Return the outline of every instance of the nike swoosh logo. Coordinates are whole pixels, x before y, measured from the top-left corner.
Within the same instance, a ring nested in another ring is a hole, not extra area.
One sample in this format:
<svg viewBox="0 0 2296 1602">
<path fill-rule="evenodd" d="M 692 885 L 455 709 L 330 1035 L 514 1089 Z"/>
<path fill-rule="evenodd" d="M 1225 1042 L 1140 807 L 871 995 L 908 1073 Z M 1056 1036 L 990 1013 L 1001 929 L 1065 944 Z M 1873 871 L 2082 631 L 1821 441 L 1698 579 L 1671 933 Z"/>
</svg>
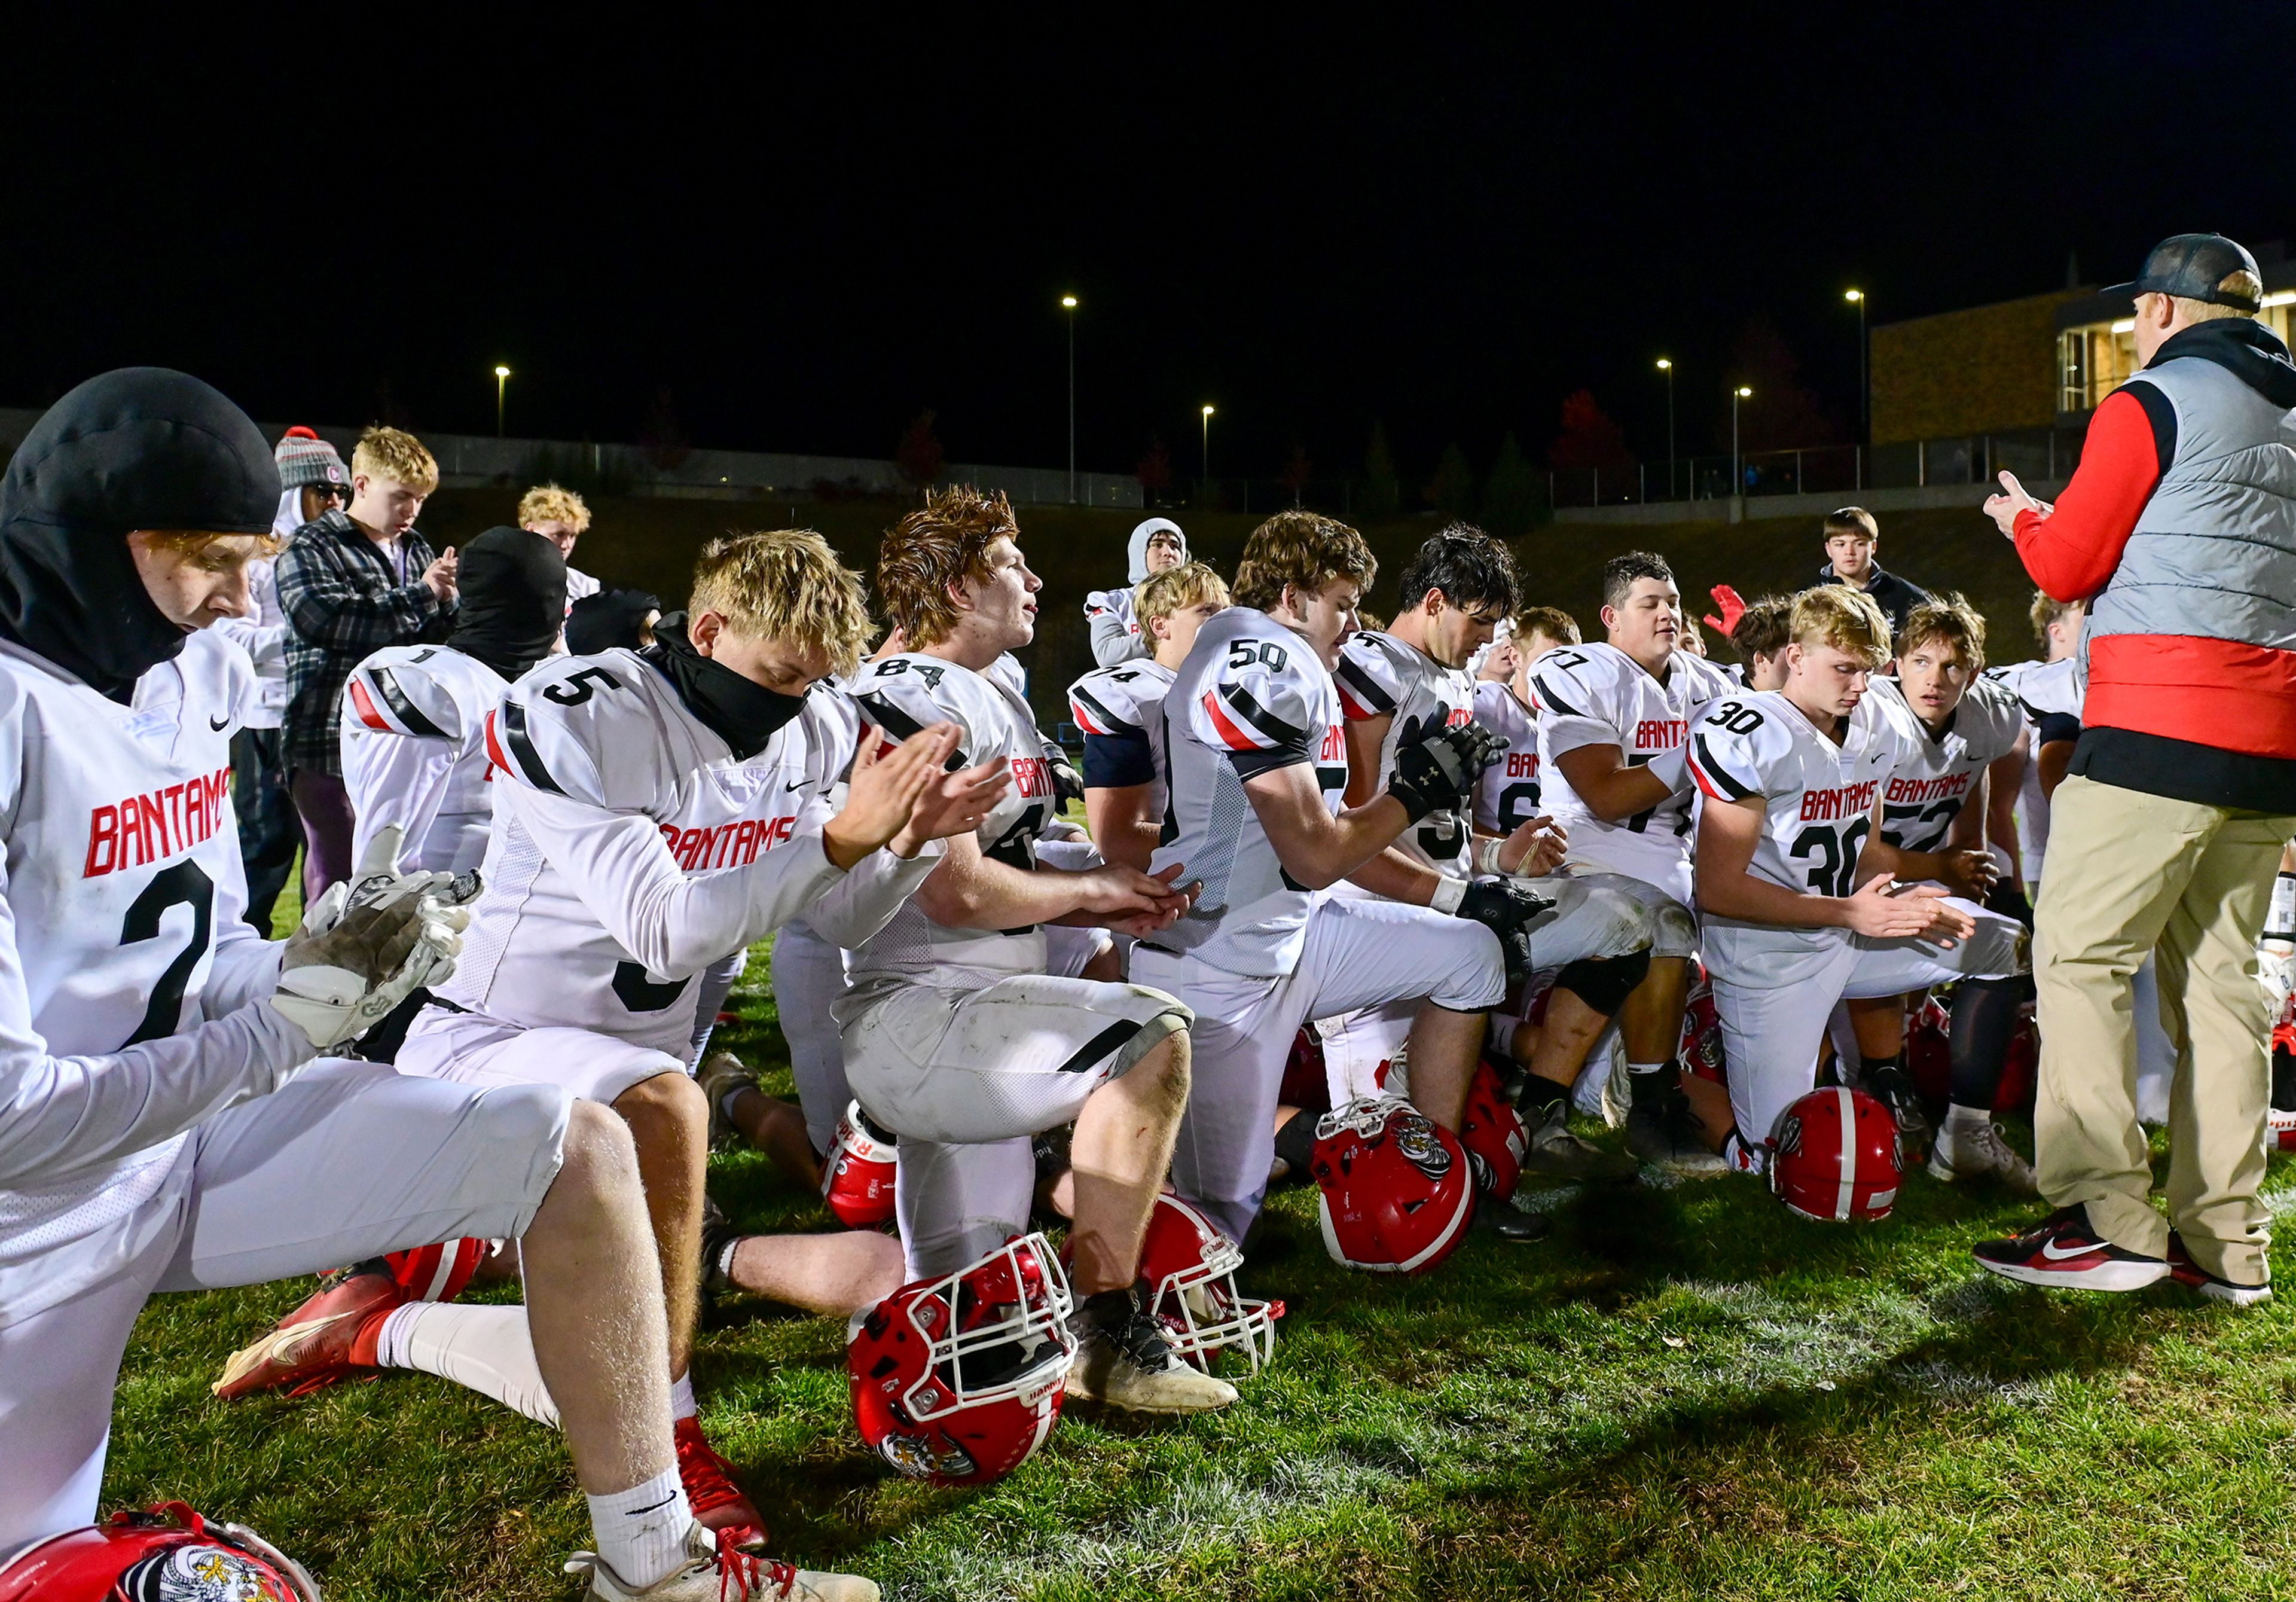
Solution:
<svg viewBox="0 0 2296 1602">
<path fill-rule="evenodd" d="M 2044 1242 L 2040 1249 L 2040 1255 L 2045 1261 L 2061 1261 L 2094 1253 L 2100 1248 L 2095 1244 L 2083 1244 L 2072 1248 L 2061 1250 L 2055 1241 Z"/>
<path fill-rule="evenodd" d="M 220 718 L 210 717 L 209 721 L 212 731 L 220 732 L 227 727 L 230 721 L 229 717 Z"/>
<path fill-rule="evenodd" d="M 785 793 L 795 791 L 804 786 L 807 781 L 801 779 L 798 781 L 791 782 L 785 785 Z"/>
</svg>

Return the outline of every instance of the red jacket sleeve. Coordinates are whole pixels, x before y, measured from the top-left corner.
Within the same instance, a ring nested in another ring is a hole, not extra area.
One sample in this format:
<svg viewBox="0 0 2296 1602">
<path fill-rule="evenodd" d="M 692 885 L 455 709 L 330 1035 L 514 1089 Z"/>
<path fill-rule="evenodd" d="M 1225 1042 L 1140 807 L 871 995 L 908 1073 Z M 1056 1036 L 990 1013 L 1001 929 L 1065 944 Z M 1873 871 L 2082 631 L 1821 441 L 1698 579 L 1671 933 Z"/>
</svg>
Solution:
<svg viewBox="0 0 2296 1602">
<path fill-rule="evenodd" d="M 2160 477 L 2159 448 L 2152 422 L 2142 404 L 2124 389 L 2109 395 L 2096 410 L 2087 433 L 2080 464 L 2049 517 L 2027 510 L 2014 519 L 2013 541 L 2027 571 L 2038 587 L 2061 603 L 2089 599 L 2106 585 Z"/>
</svg>

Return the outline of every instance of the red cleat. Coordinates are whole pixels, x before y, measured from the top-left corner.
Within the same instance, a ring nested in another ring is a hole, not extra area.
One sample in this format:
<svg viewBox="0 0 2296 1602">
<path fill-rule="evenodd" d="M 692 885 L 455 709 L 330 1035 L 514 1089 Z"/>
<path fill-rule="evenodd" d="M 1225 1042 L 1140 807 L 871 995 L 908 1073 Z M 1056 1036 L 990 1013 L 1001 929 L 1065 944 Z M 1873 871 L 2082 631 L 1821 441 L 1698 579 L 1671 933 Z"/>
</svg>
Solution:
<svg viewBox="0 0 2296 1602">
<path fill-rule="evenodd" d="M 236 1400 L 261 1391 L 284 1389 L 292 1396 L 306 1395 L 347 1377 L 376 1368 L 376 1347 L 381 1327 L 390 1313 L 413 1298 L 388 1274 L 354 1271 L 324 1286 L 263 1338 L 230 1356 L 221 1378 L 210 1388 L 220 1399 Z"/>
<path fill-rule="evenodd" d="M 696 1521 L 718 1535 L 722 1549 L 753 1548 L 762 1545 L 769 1537 L 762 1514 L 733 1480 L 731 1466 L 709 1446 L 697 1417 L 676 1420 L 674 1430 L 676 1460 L 681 1480 Z"/>
</svg>

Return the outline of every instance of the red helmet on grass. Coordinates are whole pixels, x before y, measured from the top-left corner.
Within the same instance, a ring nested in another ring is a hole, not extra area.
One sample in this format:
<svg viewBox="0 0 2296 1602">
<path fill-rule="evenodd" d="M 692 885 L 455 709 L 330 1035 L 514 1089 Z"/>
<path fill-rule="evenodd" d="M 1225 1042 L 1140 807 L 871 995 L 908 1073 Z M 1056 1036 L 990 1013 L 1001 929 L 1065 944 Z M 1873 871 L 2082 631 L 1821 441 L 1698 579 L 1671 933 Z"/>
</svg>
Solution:
<svg viewBox="0 0 2296 1602">
<path fill-rule="evenodd" d="M 70 1530 L 28 1549 L 0 1572 L 0 1602 L 319 1602 L 319 1589 L 301 1566 L 251 1532 L 236 1524 L 210 1525 L 187 1504 L 171 1501 L 151 1509 L 117 1512 L 108 1523 Z"/>
<path fill-rule="evenodd" d="M 1768 1140 L 1767 1175 L 1771 1189 L 1793 1212 L 1826 1221 L 1879 1220 L 1890 1214 L 1903 1178 L 1899 1133 L 1895 1115 L 1874 1097 L 1844 1087 L 1829 1087 L 1803 1095 L 1782 1113 Z"/>
<path fill-rule="evenodd" d="M 874 1228 L 888 1220 L 895 1213 L 898 1150 L 892 1136 L 871 1123 L 857 1101 L 849 1104 L 838 1126 L 831 1149 L 824 1160 L 822 1194 L 831 1212 L 849 1228 Z"/>
<path fill-rule="evenodd" d="M 1425 1273 L 1439 1266 L 1464 1240 L 1477 1200 L 1472 1169 L 1459 1138 L 1406 1103 L 1367 1097 L 1325 1114 L 1318 1121 L 1311 1169 L 1320 1187 L 1319 1212 L 1326 1251 L 1335 1262 L 1375 1272 Z"/>
<path fill-rule="evenodd" d="M 865 1440 L 898 1472 L 939 1485 L 983 1484 L 1000 1479 L 1032 1455 L 1057 1422 L 1075 1343 L 1066 1326 L 1071 1302 L 1059 1262 L 1043 1235 L 1013 1238 L 953 1275 L 905 1286 L 857 1318 L 849 1345 L 849 1370 L 857 1425 Z"/>
<path fill-rule="evenodd" d="M 1529 1141 L 1529 1132 L 1521 1115 L 1506 1095 L 1497 1072 L 1487 1058 L 1479 1061 L 1471 1082 L 1459 1138 L 1478 1173 L 1480 1187 L 1494 1200 L 1510 1200 L 1517 1187 Z"/>
<path fill-rule="evenodd" d="M 1158 1195 L 1143 1242 L 1137 1278 L 1142 1307 L 1160 1322 L 1173 1353 L 1206 1373 L 1212 1372 L 1214 1360 L 1223 1350 L 1241 1352 L 1255 1374 L 1273 1357 L 1275 1319 L 1283 1315 L 1283 1302 L 1248 1299 L 1239 1292 L 1233 1276 L 1244 1263 L 1242 1249 L 1189 1202 L 1168 1193 Z"/>
</svg>

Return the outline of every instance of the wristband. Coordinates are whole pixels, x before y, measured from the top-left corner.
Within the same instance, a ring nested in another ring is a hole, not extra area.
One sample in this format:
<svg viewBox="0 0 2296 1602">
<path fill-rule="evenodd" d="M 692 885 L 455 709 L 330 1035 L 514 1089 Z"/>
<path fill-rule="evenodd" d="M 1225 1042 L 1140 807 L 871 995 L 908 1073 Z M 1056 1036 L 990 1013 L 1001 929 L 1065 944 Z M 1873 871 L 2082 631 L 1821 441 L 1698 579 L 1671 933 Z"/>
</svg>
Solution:
<svg viewBox="0 0 2296 1602">
<path fill-rule="evenodd" d="M 1467 887 L 1467 881 L 1444 875 L 1438 878 L 1439 882 L 1429 904 L 1431 909 L 1446 915 L 1456 915 L 1464 900 Z"/>
<path fill-rule="evenodd" d="M 1503 837 L 1487 836 L 1477 845 L 1474 864 L 1476 873 L 1489 875 L 1499 875 L 1508 871 L 1502 867 L 1499 859 L 1501 849 L 1505 842 Z"/>
</svg>

